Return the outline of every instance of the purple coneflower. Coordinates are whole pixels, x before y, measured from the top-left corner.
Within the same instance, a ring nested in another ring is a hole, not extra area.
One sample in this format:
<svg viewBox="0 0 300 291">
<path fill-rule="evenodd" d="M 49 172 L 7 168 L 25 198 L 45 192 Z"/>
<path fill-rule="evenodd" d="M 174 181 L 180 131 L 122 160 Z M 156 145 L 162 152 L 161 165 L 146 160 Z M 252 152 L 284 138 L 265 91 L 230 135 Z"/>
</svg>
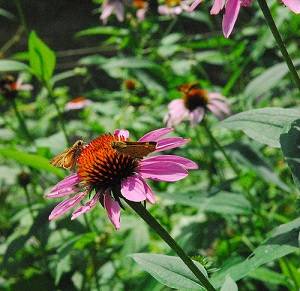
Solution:
<svg viewBox="0 0 300 291">
<path fill-rule="evenodd" d="M 178 15 L 182 13 L 184 11 L 189 11 L 190 7 L 191 3 L 192 5 L 193 0 L 166 0 L 164 4 L 158 6 L 158 10 L 159 14 L 166 15 Z"/>
<path fill-rule="evenodd" d="M 190 84 L 186 84 L 176 87 L 177 90 L 184 93 L 182 99 L 176 99 L 170 102 L 168 106 L 169 112 L 164 118 L 164 122 L 169 126 L 174 126 L 180 123 L 183 119 L 188 118 L 192 127 L 193 127 L 200 123 L 203 119 L 205 115 L 205 112 L 208 108 L 219 120 L 223 119 L 223 114 L 229 115 L 231 114 L 230 110 L 227 104 L 226 105 L 227 98 L 223 96 L 219 93 L 209 93 L 202 89 L 197 87 L 199 83 L 192 83 Z"/>
<path fill-rule="evenodd" d="M 250 6 L 254 0 L 227 0 L 229 1 L 221 0 L 214 0 L 213 6 L 209 14 L 218 14 L 225 6 L 225 13 L 223 17 L 222 25 L 224 37 L 228 38 L 229 37 L 233 29 L 239 13 L 241 6 Z M 277 0 L 285 5 L 295 13 L 298 14 L 300 13 L 300 0 Z M 189 10 L 190 12 L 194 10 L 203 0 L 196 0 L 191 6 Z"/>
<path fill-rule="evenodd" d="M 50 194 L 45 195 L 46 198 L 55 198 L 65 196 L 74 195 L 66 199 L 55 207 L 49 217 L 50 220 L 60 217 L 78 204 L 86 196 L 90 197 L 90 193 L 94 193 L 91 199 L 85 204 L 74 211 L 71 219 L 75 219 L 80 215 L 94 208 L 100 200 L 114 226 L 118 229 L 120 226 L 120 209 L 122 205 L 120 201 L 123 198 L 135 202 L 148 201 L 153 204 L 155 203 L 154 193 L 144 179 L 169 182 L 184 179 L 188 174 L 187 169 L 198 169 L 197 165 L 193 162 L 185 158 L 179 156 L 163 155 L 140 159 L 132 157 L 131 155 L 122 153 L 113 148 L 111 143 L 114 141 L 129 141 L 129 132 L 126 130 L 116 130 L 114 135 L 104 135 L 97 138 L 84 147 L 77 159 L 77 166 L 78 172 L 70 175 L 55 185 Z M 184 139 L 180 137 L 166 138 L 162 137 L 174 130 L 171 128 L 162 128 L 157 130 L 150 132 L 139 139 L 139 142 L 157 142 L 155 152 L 158 152 L 178 147 L 187 143 L 190 139 Z"/>
</svg>

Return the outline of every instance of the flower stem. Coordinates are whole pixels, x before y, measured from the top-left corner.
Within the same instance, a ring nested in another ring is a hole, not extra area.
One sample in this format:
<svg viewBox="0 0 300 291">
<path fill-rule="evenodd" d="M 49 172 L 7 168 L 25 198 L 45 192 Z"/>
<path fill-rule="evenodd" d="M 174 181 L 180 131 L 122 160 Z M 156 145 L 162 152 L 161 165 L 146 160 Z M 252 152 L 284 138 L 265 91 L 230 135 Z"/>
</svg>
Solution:
<svg viewBox="0 0 300 291">
<path fill-rule="evenodd" d="M 25 19 L 22 9 L 21 5 L 19 0 L 14 0 L 15 3 L 20 17 L 22 25 L 23 26 L 25 31 L 27 35 L 28 37 L 29 35 L 29 33 L 27 25 Z"/>
<path fill-rule="evenodd" d="M 49 82 L 45 82 L 44 84 L 47 90 L 52 102 L 54 105 L 56 109 L 58 115 L 59 121 L 61 125 L 62 129 L 63 132 L 68 146 L 70 146 L 69 140 L 65 126 L 62 116 L 62 114 L 58 105 L 56 102 L 53 90 L 51 84 Z"/>
<path fill-rule="evenodd" d="M 34 139 L 30 133 L 23 118 L 22 117 L 17 107 L 15 100 L 11 100 L 11 103 L 16 115 L 20 125 L 20 127 L 23 133 L 26 137 L 29 142 L 34 143 Z"/>
<path fill-rule="evenodd" d="M 258 0 L 259 5 L 262 11 L 270 29 L 279 48 L 287 65 L 299 91 L 300 91 L 300 80 L 299 76 L 291 59 L 283 41 L 276 26 L 267 4 L 265 0 Z"/>
<path fill-rule="evenodd" d="M 150 227 L 170 246 L 182 260 L 186 265 L 199 280 L 208 291 L 215 291 L 215 289 L 201 271 L 197 267 L 187 254 L 184 251 L 168 233 L 154 218 L 141 203 L 137 202 L 133 202 L 123 198 L 126 202 Z"/>
<path fill-rule="evenodd" d="M 240 173 L 240 171 L 239 170 L 232 161 L 223 148 L 218 142 L 213 135 L 207 125 L 205 121 L 205 120 L 200 124 L 204 127 L 208 134 L 210 138 L 213 145 L 220 151 L 221 151 L 224 156 L 234 172 L 238 177 Z"/>
</svg>

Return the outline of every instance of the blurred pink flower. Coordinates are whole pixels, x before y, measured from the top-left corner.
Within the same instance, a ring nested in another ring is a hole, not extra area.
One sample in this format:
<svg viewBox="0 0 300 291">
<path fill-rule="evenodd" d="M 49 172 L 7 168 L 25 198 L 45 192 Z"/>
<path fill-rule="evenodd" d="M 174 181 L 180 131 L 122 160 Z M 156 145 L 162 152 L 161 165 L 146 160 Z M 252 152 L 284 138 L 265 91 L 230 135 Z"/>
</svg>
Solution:
<svg viewBox="0 0 300 291">
<path fill-rule="evenodd" d="M 0 95 L 3 95 L 5 98 L 10 99 L 15 99 L 19 91 L 31 91 L 33 88 L 33 86 L 29 84 L 23 84 L 23 80 L 20 76 L 16 81 L 15 78 L 13 76 L 10 75 L 3 77 L 0 78 Z"/>
<path fill-rule="evenodd" d="M 45 195 L 46 198 L 54 198 L 72 195 L 74 196 L 66 199 L 55 207 L 49 217 L 50 221 L 61 216 L 80 203 L 81 200 L 87 196 L 90 197 L 92 191 L 95 193 L 88 202 L 73 212 L 72 220 L 84 213 L 93 209 L 100 200 L 107 213 L 113 225 L 118 229 L 120 226 L 120 209 L 122 206 L 120 199 L 124 198 L 135 202 L 148 201 L 153 204 L 155 203 L 154 193 L 144 179 L 169 182 L 184 179 L 188 174 L 187 169 L 198 169 L 197 165 L 193 162 L 185 158 L 179 156 L 163 155 L 140 159 L 121 152 L 112 147 L 111 141 L 129 141 L 129 132 L 126 130 L 116 130 L 114 135 L 104 135 L 97 138 L 84 147 L 77 159 L 78 167 L 77 165 L 78 172 L 70 175 L 55 185 L 50 194 Z M 162 128 L 148 133 L 138 140 L 141 142 L 157 142 L 155 153 L 158 152 L 178 147 L 187 143 L 190 139 L 184 139 L 180 137 L 166 138 L 161 138 L 174 130 L 171 128 Z"/>
<path fill-rule="evenodd" d="M 160 5 L 158 7 L 158 13 L 162 15 L 178 15 L 182 13 L 184 11 L 189 11 L 190 7 L 191 3 L 192 5 L 193 0 L 166 0 L 165 3 L 166 4 Z"/>
<path fill-rule="evenodd" d="M 192 127 L 193 127 L 200 123 L 203 119 L 205 115 L 205 112 L 208 108 L 219 120 L 223 119 L 224 114 L 229 115 L 231 114 L 230 110 L 227 104 L 226 105 L 227 98 L 223 96 L 219 93 L 209 93 L 202 89 L 197 87 L 199 83 L 193 83 L 189 84 L 185 84 L 177 87 L 176 89 L 184 93 L 184 94 L 182 99 L 176 99 L 170 102 L 168 106 L 169 112 L 164 118 L 164 122 L 169 126 L 174 126 L 180 123 L 183 119 L 188 118 Z"/>
<path fill-rule="evenodd" d="M 84 98 L 85 97 L 78 97 L 76 98 L 75 98 L 71 101 L 67 103 L 66 102 L 65 109 L 67 111 L 77 109 L 81 109 L 93 103 L 89 100 Z"/>
<path fill-rule="evenodd" d="M 139 20 L 144 21 L 146 18 L 146 14 L 148 10 L 149 3 L 143 0 L 134 0 L 133 5 L 135 7 L 136 11 L 136 16 Z"/>
<path fill-rule="evenodd" d="M 109 16 L 113 13 L 115 14 L 119 22 L 125 21 L 124 20 L 124 6 L 128 4 L 132 3 L 133 0 L 105 0 L 99 9 L 102 10 L 102 13 L 100 17 L 104 24 L 106 24 Z"/>
<path fill-rule="evenodd" d="M 238 16 L 241 6 L 250 6 L 254 0 L 228 0 L 227 2 L 224 0 L 214 0 L 214 3 L 210 12 L 210 14 L 217 14 L 225 7 L 225 13 L 223 17 L 222 25 L 224 37 L 228 38 L 232 31 Z M 280 0 L 278 1 L 284 4 L 297 14 L 300 14 L 300 0 Z M 190 12 L 194 10 L 203 0 L 196 0 L 191 6 L 189 10 Z"/>
</svg>

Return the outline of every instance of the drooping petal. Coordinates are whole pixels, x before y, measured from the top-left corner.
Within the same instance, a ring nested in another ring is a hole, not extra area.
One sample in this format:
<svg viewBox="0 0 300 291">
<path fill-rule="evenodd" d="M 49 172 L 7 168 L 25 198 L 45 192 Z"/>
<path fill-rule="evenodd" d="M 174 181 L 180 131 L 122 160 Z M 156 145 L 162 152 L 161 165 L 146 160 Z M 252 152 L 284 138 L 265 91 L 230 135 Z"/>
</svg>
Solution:
<svg viewBox="0 0 300 291">
<path fill-rule="evenodd" d="M 117 230 L 118 229 L 120 228 L 120 207 L 119 203 L 112 198 L 109 194 L 105 194 L 104 197 L 104 206 L 111 221 Z"/>
<path fill-rule="evenodd" d="M 156 150 L 155 151 L 155 152 L 159 152 L 170 149 L 174 148 L 179 147 L 189 142 L 191 140 L 189 139 L 184 139 L 180 137 L 175 137 L 173 138 L 166 138 L 158 141 Z"/>
<path fill-rule="evenodd" d="M 75 219 L 82 214 L 91 210 L 96 206 L 99 201 L 99 198 L 102 193 L 103 192 L 99 192 L 95 194 L 91 201 L 88 202 L 84 205 L 80 207 L 75 211 L 72 214 L 71 220 L 73 220 Z"/>
<path fill-rule="evenodd" d="M 149 202 L 153 204 L 157 203 L 156 202 L 156 200 L 153 192 L 149 185 L 146 183 L 147 182 L 143 180 L 141 176 L 140 178 L 144 185 L 146 193 L 146 197 Z"/>
<path fill-rule="evenodd" d="M 191 12 L 203 1 L 201 0 L 198 0 L 194 1 L 194 2 L 190 7 L 189 12 Z"/>
<path fill-rule="evenodd" d="M 211 101 L 211 105 L 212 105 L 216 107 L 221 111 L 228 115 L 231 115 L 231 112 L 227 104 L 225 104 L 225 103 L 218 100 L 213 100 Z"/>
<path fill-rule="evenodd" d="M 121 184 L 121 192 L 124 197 L 130 201 L 139 202 L 146 200 L 146 191 L 144 185 L 141 180 L 137 177 L 140 176 L 136 174 L 134 175 L 129 177 L 124 180 Z"/>
<path fill-rule="evenodd" d="M 216 100 L 214 99 L 225 101 L 227 101 L 227 98 L 220 93 L 216 92 L 210 92 L 209 95 L 209 99 L 212 100 Z"/>
<path fill-rule="evenodd" d="M 137 167 L 136 170 L 138 171 L 142 178 L 145 178 L 158 181 L 168 181 L 166 182 L 176 181 L 180 180 L 186 177 L 188 174 L 187 170 L 182 166 L 179 164 L 171 162 L 167 162 L 163 163 L 159 162 L 152 162 L 154 163 L 149 163 L 143 164 Z"/>
<path fill-rule="evenodd" d="M 198 165 L 192 161 L 183 157 L 179 156 L 171 155 L 161 155 L 159 156 L 155 156 L 147 158 L 144 159 L 140 161 L 141 165 L 148 164 L 146 163 L 161 162 L 159 163 L 171 162 L 179 164 L 186 169 L 198 169 Z"/>
<path fill-rule="evenodd" d="M 120 139 L 120 136 L 123 136 L 125 139 L 126 141 L 129 137 L 129 132 L 130 131 L 126 130 L 120 129 L 122 130 L 116 130 L 115 129 L 114 134 L 117 134 Z"/>
<path fill-rule="evenodd" d="M 161 128 L 150 132 L 146 134 L 137 141 L 141 142 L 154 141 L 158 141 L 159 139 L 160 138 L 173 131 L 175 129 L 168 127 L 170 128 Z"/>
<path fill-rule="evenodd" d="M 88 190 L 84 191 L 86 192 L 81 192 L 79 193 L 75 196 L 71 198 L 68 198 L 63 201 L 56 206 L 52 211 L 49 217 L 49 220 L 52 220 L 57 218 L 61 216 L 67 212 L 75 206 L 85 197 L 88 192 Z"/>
<path fill-rule="evenodd" d="M 214 15 L 219 13 L 223 8 L 225 4 L 225 1 L 223 0 L 215 0 L 210 12 L 211 15 Z"/>
<path fill-rule="evenodd" d="M 285 5 L 292 11 L 297 14 L 299 14 L 300 12 L 300 1 L 298 0 L 281 0 L 283 1 L 279 1 L 281 2 Z"/>
<path fill-rule="evenodd" d="M 182 99 L 176 99 L 172 101 L 171 102 L 168 107 L 169 111 L 167 117 L 166 115 L 165 120 L 167 124 L 167 126 L 174 126 L 178 125 L 181 121 L 189 115 L 189 110 L 186 108 Z"/>
<path fill-rule="evenodd" d="M 212 104 L 208 104 L 207 107 L 219 120 L 222 120 L 223 118 L 223 113 L 219 110 L 220 109 Z"/>
<path fill-rule="evenodd" d="M 79 175 L 76 173 L 75 173 L 68 176 L 58 183 L 52 188 L 51 192 L 54 192 L 63 188 L 72 187 L 78 184 L 80 181 Z"/>
<path fill-rule="evenodd" d="M 191 112 L 189 117 L 190 121 L 192 127 L 194 127 L 202 121 L 205 115 L 205 109 L 202 107 L 197 107 L 196 109 Z"/>
<path fill-rule="evenodd" d="M 226 11 L 223 17 L 222 25 L 224 37 L 228 38 L 232 31 L 238 16 L 242 2 L 239 0 L 228 0 L 227 4 L 225 6 Z"/>
<path fill-rule="evenodd" d="M 56 198 L 65 196 L 74 194 L 78 192 L 82 189 L 82 187 L 76 188 L 70 187 L 66 187 L 68 188 L 64 188 L 54 191 L 53 191 L 50 193 L 45 195 L 44 197 L 47 198 Z"/>
</svg>

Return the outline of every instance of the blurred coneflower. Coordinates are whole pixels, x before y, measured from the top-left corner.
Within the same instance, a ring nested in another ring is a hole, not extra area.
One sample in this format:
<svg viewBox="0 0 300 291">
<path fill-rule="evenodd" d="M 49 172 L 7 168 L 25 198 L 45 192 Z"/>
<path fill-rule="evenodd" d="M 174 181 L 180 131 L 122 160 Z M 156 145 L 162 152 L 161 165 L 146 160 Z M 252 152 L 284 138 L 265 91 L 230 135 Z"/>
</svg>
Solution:
<svg viewBox="0 0 300 291">
<path fill-rule="evenodd" d="M 12 99 L 16 97 L 19 90 L 20 91 L 29 91 L 33 89 L 33 86 L 29 84 L 23 84 L 23 80 L 20 76 L 16 81 L 15 78 L 13 76 L 9 75 L 8 76 L 2 77 L 0 79 L 0 94 L 4 96 L 5 98 Z"/>
<path fill-rule="evenodd" d="M 93 102 L 83 97 L 78 97 L 76 98 L 75 98 L 71 101 L 67 103 L 66 102 L 65 109 L 67 111 L 77 109 L 81 109 L 91 104 Z"/>
<path fill-rule="evenodd" d="M 224 114 L 229 115 L 231 114 L 230 110 L 227 104 L 226 105 L 227 98 L 223 96 L 219 93 L 207 93 L 204 89 L 198 88 L 199 83 L 189 83 L 176 87 L 177 90 L 183 93 L 182 99 L 176 99 L 170 102 L 168 106 L 169 112 L 164 118 L 164 122 L 169 126 L 174 126 L 180 123 L 183 119 L 188 118 L 192 127 L 193 127 L 200 123 L 203 119 L 205 115 L 206 110 L 209 109 L 219 120 L 223 119 Z"/>
<path fill-rule="evenodd" d="M 112 142 L 129 141 L 129 132 L 126 130 L 116 130 L 114 135 L 104 135 L 97 138 L 84 147 L 77 159 L 78 167 L 77 165 L 78 172 L 70 175 L 60 182 L 52 189 L 51 193 L 44 196 L 47 198 L 54 198 L 72 195 L 74 196 L 66 199 L 55 207 L 49 217 L 50 221 L 61 216 L 74 207 L 86 196 L 90 197 L 90 193 L 94 193 L 90 201 L 77 209 L 73 214 L 71 219 L 75 219 L 80 215 L 94 208 L 99 200 L 105 209 L 113 225 L 118 229 L 120 226 L 120 217 L 121 199 L 125 199 L 136 202 L 147 201 L 151 203 L 155 203 L 154 193 L 144 179 L 169 182 L 179 180 L 185 178 L 188 174 L 187 169 L 198 169 L 197 165 L 193 162 L 185 158 L 179 156 L 163 155 L 145 158 L 136 158 L 129 154 L 123 153 L 117 150 L 112 146 Z M 184 139 L 180 137 L 166 138 L 162 137 L 174 130 L 171 128 L 162 128 L 157 130 L 150 132 L 139 139 L 139 142 L 155 142 L 156 146 L 155 152 L 157 152 L 178 147 L 189 142 L 189 139 Z"/>
<path fill-rule="evenodd" d="M 193 2 L 193 0 L 167 0 L 163 1 L 158 1 L 162 4 L 158 6 L 158 13 L 164 15 L 176 15 L 180 14 L 184 11 L 189 11 L 190 7 L 190 6 Z"/>
</svg>

